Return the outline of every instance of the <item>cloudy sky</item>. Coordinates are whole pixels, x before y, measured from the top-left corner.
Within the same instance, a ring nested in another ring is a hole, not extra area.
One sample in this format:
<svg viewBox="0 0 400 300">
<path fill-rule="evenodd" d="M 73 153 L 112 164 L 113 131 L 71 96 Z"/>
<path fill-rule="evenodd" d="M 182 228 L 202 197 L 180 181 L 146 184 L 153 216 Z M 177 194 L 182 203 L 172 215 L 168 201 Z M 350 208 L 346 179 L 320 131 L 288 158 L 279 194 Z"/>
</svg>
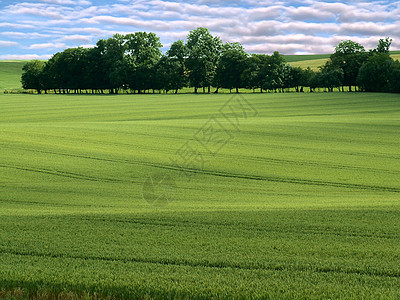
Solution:
<svg viewBox="0 0 400 300">
<path fill-rule="evenodd" d="M 219 35 L 224 42 L 241 42 L 249 53 L 271 53 L 276 50 L 286 54 L 331 53 L 339 41 L 349 39 L 359 42 L 367 48 L 374 48 L 380 38 L 389 36 L 393 39 L 392 50 L 400 50 L 400 1 L 344 1 L 340 2 L 307 0 L 299 1 L 247 0 L 243 1 L 193 0 L 186 1 L 168 0 L 152 0 L 148 1 L 136 0 L 30 0 L 22 1 L 0 0 L 0 59 L 19 59 L 46 58 L 66 48 L 79 46 L 92 47 L 98 39 L 110 37 L 114 33 L 128 33 L 138 31 L 155 32 L 160 38 L 165 50 L 169 48 L 170 43 L 178 39 L 185 39 L 189 31 L 201 26 L 209 28 L 213 35 Z"/>
</svg>

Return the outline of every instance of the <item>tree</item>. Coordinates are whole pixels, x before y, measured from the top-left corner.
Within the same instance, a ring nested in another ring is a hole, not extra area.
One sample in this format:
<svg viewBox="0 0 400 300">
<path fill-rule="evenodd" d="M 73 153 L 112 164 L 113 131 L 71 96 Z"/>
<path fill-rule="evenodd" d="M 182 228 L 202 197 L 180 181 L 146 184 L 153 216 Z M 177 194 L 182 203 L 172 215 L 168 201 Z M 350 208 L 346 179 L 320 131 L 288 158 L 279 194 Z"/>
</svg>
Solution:
<svg viewBox="0 0 400 300">
<path fill-rule="evenodd" d="M 61 53 L 60 52 L 55 54 L 49 59 L 45 65 L 44 70 L 44 84 L 46 89 L 53 89 L 56 94 L 58 89 L 59 93 L 63 85 L 61 77 L 62 77 L 62 66 L 60 66 L 59 59 L 61 57 Z"/>
<path fill-rule="evenodd" d="M 354 42 L 350 40 L 339 42 L 339 44 L 335 49 L 335 53 L 331 55 L 329 60 L 324 67 L 327 71 L 331 70 L 340 69 L 343 71 L 343 85 L 349 87 L 349 91 L 351 91 L 353 86 L 357 85 L 357 76 L 360 69 L 362 65 L 367 59 L 367 54 L 364 47 L 358 43 Z"/>
<path fill-rule="evenodd" d="M 288 72 L 283 56 L 280 55 L 276 50 L 271 56 L 266 56 L 266 62 L 261 65 L 261 76 L 263 76 L 263 84 L 262 88 L 266 90 L 272 90 L 276 91 L 278 89 L 282 90 L 285 86 L 285 77 Z"/>
<path fill-rule="evenodd" d="M 86 68 L 86 72 L 84 80 L 86 88 L 91 89 L 92 93 L 96 90 L 100 90 L 103 94 L 103 90 L 109 88 L 110 79 L 107 73 L 106 73 L 101 52 L 97 46 L 93 48 L 89 48 L 86 53 L 86 59 L 85 57 L 87 67 Z"/>
<path fill-rule="evenodd" d="M 300 90 L 301 93 L 303 91 L 303 87 L 309 87 L 311 92 L 312 90 L 312 88 L 311 88 L 313 84 L 312 85 L 315 75 L 316 77 L 316 72 L 314 71 L 309 67 L 307 69 L 303 69 L 301 72 L 300 85 L 302 87 Z"/>
<path fill-rule="evenodd" d="M 175 89 L 175 93 L 179 93 L 177 91 L 187 85 L 187 77 L 185 71 L 185 60 L 188 54 L 188 50 L 186 46 L 182 40 L 178 40 L 171 45 L 170 49 L 166 52 L 172 72 L 171 75 L 175 83 L 170 87 Z"/>
<path fill-rule="evenodd" d="M 188 55 L 188 50 L 183 40 L 179 40 L 172 43 L 169 50 L 166 53 L 168 57 L 177 59 L 184 67 L 185 58 L 186 59 Z"/>
<path fill-rule="evenodd" d="M 342 70 L 340 69 L 334 69 L 330 70 L 322 70 L 320 74 L 320 83 L 321 87 L 327 88 L 329 92 L 333 92 L 333 89 L 342 86 L 343 82 L 344 75 Z"/>
<path fill-rule="evenodd" d="M 181 89 L 184 85 L 184 77 L 182 77 L 182 66 L 178 59 L 167 57 L 169 56 L 163 56 L 159 61 L 156 66 L 155 79 L 156 89 L 164 89 L 167 94 L 170 90 L 174 90 L 176 94 L 180 88 Z"/>
<path fill-rule="evenodd" d="M 86 54 L 87 50 L 81 47 L 76 48 L 70 48 L 63 51 L 60 58 L 61 66 L 64 80 L 65 88 L 75 90 L 75 94 L 79 90 L 84 89 L 86 69 L 87 68 L 86 59 Z"/>
<path fill-rule="evenodd" d="M 259 65 L 258 61 L 257 54 L 252 54 L 246 59 L 245 63 L 245 67 L 242 74 L 242 80 L 246 88 L 253 89 L 253 92 L 256 88 L 260 87 L 259 82 Z"/>
<path fill-rule="evenodd" d="M 266 85 L 266 80 L 268 80 L 267 76 L 269 71 L 270 59 L 270 55 L 260 54 L 252 54 L 247 60 L 245 69 L 242 76 L 244 82 L 246 87 L 249 88 L 255 89 L 259 88 L 261 93 L 262 93 Z"/>
<path fill-rule="evenodd" d="M 370 51 L 371 54 L 382 53 L 390 53 L 390 50 L 389 50 L 392 43 L 392 39 L 388 38 L 379 40 L 377 48 Z"/>
<path fill-rule="evenodd" d="M 21 82 L 24 89 L 36 89 L 39 95 L 41 92 L 44 88 L 43 81 L 43 70 L 45 65 L 43 61 L 37 60 L 33 60 L 28 62 L 23 66 L 23 73 L 21 78 Z"/>
<path fill-rule="evenodd" d="M 189 33 L 186 44 L 188 51 L 188 57 L 186 63 L 187 69 L 188 69 L 190 85 L 194 88 L 196 94 L 199 87 L 208 87 L 208 91 L 210 92 L 210 88 L 216 71 L 216 66 L 220 55 L 220 51 L 222 47 L 222 43 L 219 37 L 213 37 L 207 28 L 199 27 Z"/>
<path fill-rule="evenodd" d="M 222 49 L 221 56 L 218 62 L 215 77 L 215 83 L 217 87 L 221 87 L 230 89 L 235 88 L 237 93 L 239 92 L 239 88 L 245 87 L 243 80 L 242 75 L 246 67 L 246 60 L 248 56 L 243 47 L 240 43 L 226 43 Z"/>
<path fill-rule="evenodd" d="M 99 53 L 99 57 L 101 57 L 101 63 L 99 67 L 101 68 L 101 73 L 102 77 L 101 80 L 104 84 L 105 88 L 109 89 L 111 94 L 118 93 L 118 89 L 120 88 L 120 83 L 118 78 L 113 78 L 117 74 L 113 71 L 122 65 L 123 63 L 125 52 L 125 43 L 124 36 L 116 33 L 113 37 L 106 39 L 107 40 L 102 39 L 97 42 L 96 47 Z"/>
<path fill-rule="evenodd" d="M 302 82 L 303 73 L 304 73 L 302 68 L 300 67 L 293 67 L 289 66 L 289 75 L 287 79 L 286 79 L 288 87 L 291 88 L 295 88 L 296 92 L 303 92 L 303 80 Z"/>
<path fill-rule="evenodd" d="M 399 93 L 400 93 L 400 64 L 399 60 L 397 60 L 393 63 L 391 72 L 388 86 L 390 92 Z"/>
<path fill-rule="evenodd" d="M 359 73 L 357 79 L 359 85 L 364 91 L 373 92 L 384 92 L 390 90 L 390 82 L 393 71 L 394 64 L 394 60 L 390 57 L 388 53 L 384 52 L 377 52 L 368 58 L 367 62 L 360 68 Z"/>
<path fill-rule="evenodd" d="M 155 81 L 155 75 L 154 73 L 155 67 L 161 56 L 161 49 L 162 45 L 158 36 L 154 33 L 140 32 L 135 32 L 137 33 L 129 34 L 124 37 L 126 42 L 126 56 L 129 63 L 131 65 L 132 71 L 129 77 L 129 87 L 136 90 L 140 93 L 151 88 L 155 89 L 157 87 L 153 84 Z"/>
</svg>

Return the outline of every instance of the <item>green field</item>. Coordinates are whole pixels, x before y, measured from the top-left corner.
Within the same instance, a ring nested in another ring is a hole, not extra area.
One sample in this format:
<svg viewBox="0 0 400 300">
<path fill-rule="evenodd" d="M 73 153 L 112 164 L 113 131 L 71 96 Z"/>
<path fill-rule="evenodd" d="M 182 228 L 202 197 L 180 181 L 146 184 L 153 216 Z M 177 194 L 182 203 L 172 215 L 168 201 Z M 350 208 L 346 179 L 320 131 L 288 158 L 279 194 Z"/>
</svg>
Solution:
<svg viewBox="0 0 400 300">
<path fill-rule="evenodd" d="M 10 90 L 17 89 L 21 88 L 21 81 L 22 69 L 23 65 L 27 62 L 23 61 L 16 61 L 8 60 L 10 61 L 5 60 L 1 61 L 0 62 L 0 92 L 3 92 L 5 90 Z"/>
<path fill-rule="evenodd" d="M 289 55 L 285 56 L 286 61 L 292 66 L 295 67 L 308 68 L 309 66 L 312 70 L 317 71 L 327 62 L 330 56 L 329 54 L 322 54 L 320 55 Z M 400 51 L 392 51 L 391 53 L 391 57 L 395 60 L 400 60 Z"/>
<path fill-rule="evenodd" d="M 76 296 L 141 298 L 283 298 L 398 299 L 400 295 L 400 95 L 349 93 L 311 94 L 264 94 L 244 95 L 245 99 L 222 95 L 63 96 L 59 95 L 0 95 L 0 296 L 31 297 L 45 298 L 56 295 L 67 298 Z M 157 173 L 175 183 L 153 187 L 155 196 L 167 195 L 155 202 L 149 195 L 149 181 Z M 205 160 L 189 160 L 193 153 L 187 145 Z M 232 105 L 233 115 L 223 106 L 228 100 Z"/>
<path fill-rule="evenodd" d="M 330 54 L 312 54 L 308 55 L 284 55 L 285 61 L 289 63 L 296 62 L 303 62 L 312 60 L 327 59 L 330 57 Z"/>
</svg>

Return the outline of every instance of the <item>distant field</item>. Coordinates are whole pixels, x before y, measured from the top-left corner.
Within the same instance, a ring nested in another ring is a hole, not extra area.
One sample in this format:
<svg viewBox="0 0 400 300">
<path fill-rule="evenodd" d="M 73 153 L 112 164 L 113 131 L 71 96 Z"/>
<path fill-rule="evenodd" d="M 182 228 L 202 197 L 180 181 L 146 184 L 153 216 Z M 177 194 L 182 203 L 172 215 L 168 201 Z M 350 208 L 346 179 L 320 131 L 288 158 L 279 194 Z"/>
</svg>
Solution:
<svg viewBox="0 0 400 300">
<path fill-rule="evenodd" d="M 284 55 L 286 62 L 292 63 L 293 62 L 297 62 L 315 60 L 324 59 L 328 59 L 330 56 L 330 54 L 317 54 L 315 55 Z"/>
<path fill-rule="evenodd" d="M 98 297 L 142 298 L 307 299 L 400 299 L 400 293 L 400 176 L 400 96 L 388 94 L 338 93 L 296 94 L 245 94 L 245 100 L 227 95 L 152 95 L 110 96 L 0 95 L 0 295 L 47 299 L 66 299 Z M 170 178 L 165 185 L 152 185 L 158 178 Z"/>
<path fill-rule="evenodd" d="M 309 67 L 313 70 L 316 71 L 318 71 L 322 65 L 323 66 L 328 60 L 329 59 L 316 59 L 314 60 L 309 60 L 290 62 L 289 64 L 294 67 L 300 67 L 305 69 Z"/>
<path fill-rule="evenodd" d="M 0 92 L 4 90 L 5 89 L 17 89 L 21 87 L 21 82 L 22 68 L 25 63 L 24 61 L 0 61 Z"/>
<path fill-rule="evenodd" d="M 400 54 L 393 54 L 391 55 L 393 59 L 398 60 L 400 60 Z"/>
<path fill-rule="evenodd" d="M 324 65 L 328 60 L 330 55 L 328 54 L 323 54 L 321 55 L 301 55 L 285 56 L 286 61 L 291 65 L 295 67 L 307 68 L 308 67 L 315 71 L 318 71 L 320 67 Z M 392 50 L 391 55 L 395 60 L 400 60 L 400 51 L 393 51 Z"/>
</svg>

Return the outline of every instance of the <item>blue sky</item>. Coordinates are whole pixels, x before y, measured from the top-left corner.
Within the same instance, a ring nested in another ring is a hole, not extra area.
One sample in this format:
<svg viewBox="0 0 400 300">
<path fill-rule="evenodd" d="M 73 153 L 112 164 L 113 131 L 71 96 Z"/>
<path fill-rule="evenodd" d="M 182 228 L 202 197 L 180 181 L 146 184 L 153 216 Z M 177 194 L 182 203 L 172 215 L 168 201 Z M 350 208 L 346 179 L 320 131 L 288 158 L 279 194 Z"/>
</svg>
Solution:
<svg viewBox="0 0 400 300">
<path fill-rule="evenodd" d="M 53 54 L 67 48 L 80 46 L 92 47 L 98 39 L 110 37 L 115 33 L 129 33 L 137 31 L 155 32 L 161 39 L 165 51 L 172 42 L 179 39 L 185 39 L 189 31 L 201 26 L 209 28 L 212 34 L 218 36 L 225 42 L 241 42 L 247 51 L 253 53 L 270 53 L 277 51 L 286 54 L 331 53 L 340 40 L 352 39 L 364 45 L 367 49 L 375 47 L 379 39 L 389 36 L 393 39 L 392 50 L 400 50 L 400 1 L 344 1 L 340 2 L 307 0 L 303 1 L 283 1 L 261 0 L 231 1 L 201 0 L 175 1 L 152 0 L 148 1 L 116 0 L 109 1 L 95 0 L 32 0 L 22 1 L 0 0 L 0 59 L 17 59 L 48 58 Z"/>
</svg>

